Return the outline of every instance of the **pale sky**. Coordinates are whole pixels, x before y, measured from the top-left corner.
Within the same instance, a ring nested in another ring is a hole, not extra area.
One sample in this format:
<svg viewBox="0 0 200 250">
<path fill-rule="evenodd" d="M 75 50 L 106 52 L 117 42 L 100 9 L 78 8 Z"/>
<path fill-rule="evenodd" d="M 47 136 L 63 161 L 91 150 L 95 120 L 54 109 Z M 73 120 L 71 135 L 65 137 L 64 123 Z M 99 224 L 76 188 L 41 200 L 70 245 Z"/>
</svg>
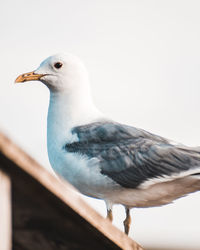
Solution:
<svg viewBox="0 0 200 250">
<path fill-rule="evenodd" d="M 200 9 L 200 2 L 191 0 L 100 0 L 61 0 L 55 1 L 49 0 L 19 1 L 4 0 L 0 1 L 0 43 L 1 53 L 0 67 L 1 71 L 0 96 L 0 128 L 12 139 L 50 171 L 52 171 L 48 159 L 46 145 L 46 122 L 49 94 L 47 89 L 40 83 L 33 82 L 14 86 L 14 80 L 19 74 L 36 69 L 44 58 L 59 52 L 69 52 L 78 55 L 85 63 L 89 71 L 94 99 L 98 108 L 115 120 L 144 129 L 185 144 L 195 146 L 200 145 Z M 130 236 L 143 246 L 161 249 L 200 249 L 200 191 L 161 208 L 135 209 L 131 210 L 133 221 Z M 116 206 L 114 209 L 115 225 L 122 230 L 122 222 L 125 216 L 122 206 Z M 105 207 L 102 201 L 91 199 L 85 199 L 105 217 Z"/>
</svg>

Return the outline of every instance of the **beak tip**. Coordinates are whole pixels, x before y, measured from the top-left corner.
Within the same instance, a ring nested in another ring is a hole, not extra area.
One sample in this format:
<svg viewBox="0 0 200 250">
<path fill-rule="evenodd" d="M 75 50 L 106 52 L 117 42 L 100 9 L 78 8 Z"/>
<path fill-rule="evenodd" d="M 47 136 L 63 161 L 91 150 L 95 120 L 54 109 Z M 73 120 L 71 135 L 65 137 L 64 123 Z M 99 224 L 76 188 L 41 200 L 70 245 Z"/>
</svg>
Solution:
<svg viewBox="0 0 200 250">
<path fill-rule="evenodd" d="M 23 80 L 21 76 L 21 75 L 16 78 L 14 83 L 16 84 L 17 83 L 23 82 Z"/>
</svg>

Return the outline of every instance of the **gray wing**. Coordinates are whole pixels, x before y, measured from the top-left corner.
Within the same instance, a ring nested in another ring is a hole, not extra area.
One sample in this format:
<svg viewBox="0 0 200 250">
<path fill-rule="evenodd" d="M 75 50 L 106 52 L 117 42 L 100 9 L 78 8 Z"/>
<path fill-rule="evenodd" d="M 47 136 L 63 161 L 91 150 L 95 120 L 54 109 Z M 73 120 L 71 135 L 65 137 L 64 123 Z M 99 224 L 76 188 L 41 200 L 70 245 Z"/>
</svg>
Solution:
<svg viewBox="0 0 200 250">
<path fill-rule="evenodd" d="M 122 186 L 128 188 L 135 188 L 147 180 L 180 173 L 188 170 L 200 167 L 200 152 L 196 149 L 180 146 L 174 146 L 166 139 L 156 135 L 147 132 L 143 130 L 113 122 L 98 122 L 74 128 L 72 132 L 77 134 L 79 141 L 71 144 L 67 144 L 65 147 L 68 152 L 74 152 L 86 155 L 90 158 L 95 157 L 99 159 L 101 169 L 101 173 L 109 177 Z"/>
</svg>

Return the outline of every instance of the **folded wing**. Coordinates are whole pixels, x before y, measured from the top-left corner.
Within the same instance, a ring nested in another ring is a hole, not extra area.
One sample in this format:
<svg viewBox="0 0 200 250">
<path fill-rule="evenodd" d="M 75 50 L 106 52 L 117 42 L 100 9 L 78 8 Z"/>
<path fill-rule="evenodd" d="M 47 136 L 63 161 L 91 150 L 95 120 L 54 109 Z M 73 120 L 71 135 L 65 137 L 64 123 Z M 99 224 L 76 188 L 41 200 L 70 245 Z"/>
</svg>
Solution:
<svg viewBox="0 0 200 250">
<path fill-rule="evenodd" d="M 75 127 L 72 132 L 77 134 L 80 141 L 65 145 L 66 151 L 79 153 L 90 158 L 98 158 L 102 174 L 107 176 L 122 186 L 128 188 L 137 188 L 146 181 L 153 179 L 157 179 L 180 178 L 180 176 L 189 175 L 195 175 L 200 174 L 200 150 L 179 145 L 174 145 L 170 143 L 170 141 L 162 137 L 152 134 L 140 129 L 108 121 L 89 124 L 84 126 Z"/>
</svg>

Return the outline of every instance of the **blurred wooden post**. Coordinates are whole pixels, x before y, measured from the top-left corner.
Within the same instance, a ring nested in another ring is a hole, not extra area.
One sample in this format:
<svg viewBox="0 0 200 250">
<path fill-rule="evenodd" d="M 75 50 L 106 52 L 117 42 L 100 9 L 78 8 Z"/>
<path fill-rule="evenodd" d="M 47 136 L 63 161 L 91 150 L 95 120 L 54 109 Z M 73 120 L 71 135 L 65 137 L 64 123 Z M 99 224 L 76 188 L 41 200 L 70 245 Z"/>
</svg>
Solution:
<svg viewBox="0 0 200 250">
<path fill-rule="evenodd" d="M 0 170 L 0 249 L 3 250 L 10 250 L 11 248 L 11 184 L 10 177 L 8 176 Z"/>
</svg>

